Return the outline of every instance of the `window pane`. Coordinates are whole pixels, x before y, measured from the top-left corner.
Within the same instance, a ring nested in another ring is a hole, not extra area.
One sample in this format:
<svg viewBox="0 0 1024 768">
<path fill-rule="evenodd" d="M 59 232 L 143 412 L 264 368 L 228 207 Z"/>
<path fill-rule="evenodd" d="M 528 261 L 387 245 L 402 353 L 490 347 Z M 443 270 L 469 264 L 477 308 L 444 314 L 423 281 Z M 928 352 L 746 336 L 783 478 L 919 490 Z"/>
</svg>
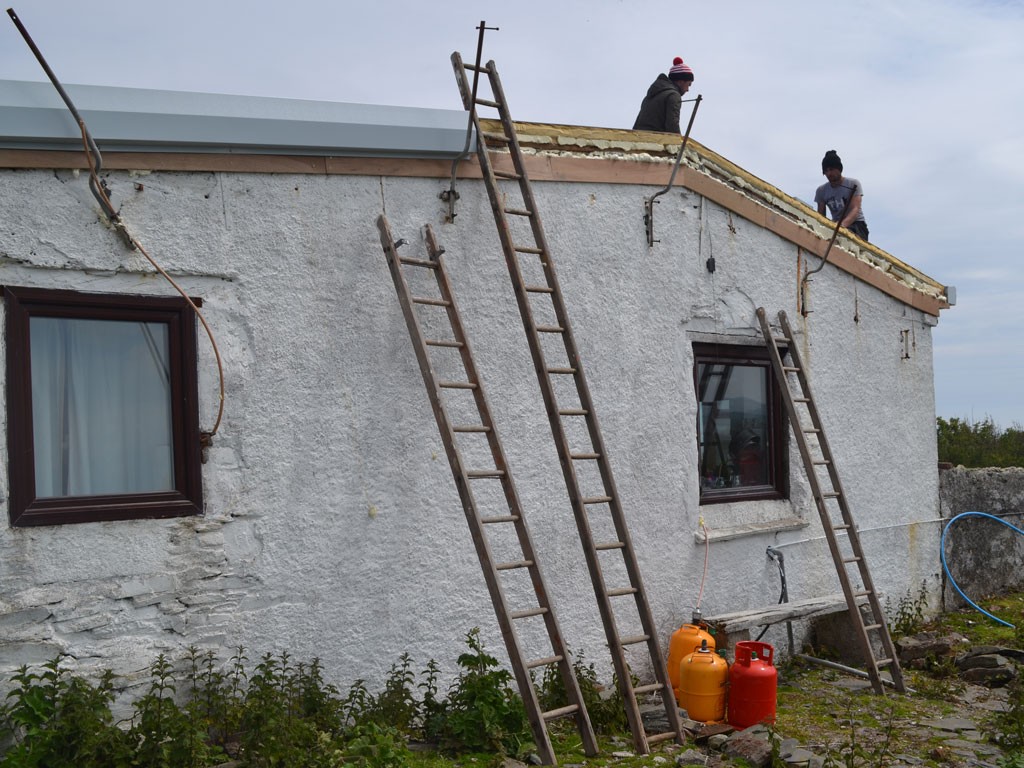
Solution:
<svg viewBox="0 0 1024 768">
<path fill-rule="evenodd" d="M 32 410 L 36 494 L 39 498 L 167 491 L 174 489 L 168 324 L 164 323 L 77 319 L 34 316 L 30 318 Z"/>
<path fill-rule="evenodd" d="M 768 388 L 768 369 L 763 366 L 722 363 L 699 363 L 697 374 L 699 405 L 699 454 L 702 490 L 770 485 L 769 463 L 771 454 Z"/>
</svg>

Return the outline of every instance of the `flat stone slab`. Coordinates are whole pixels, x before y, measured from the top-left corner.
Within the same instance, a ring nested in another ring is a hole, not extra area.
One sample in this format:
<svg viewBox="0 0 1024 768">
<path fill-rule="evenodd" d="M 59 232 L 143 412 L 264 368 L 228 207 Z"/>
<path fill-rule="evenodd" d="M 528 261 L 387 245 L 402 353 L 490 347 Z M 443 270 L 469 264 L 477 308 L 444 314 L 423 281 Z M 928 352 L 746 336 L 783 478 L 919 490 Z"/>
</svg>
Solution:
<svg viewBox="0 0 1024 768">
<path fill-rule="evenodd" d="M 922 721 L 918 724 L 925 727 L 948 731 L 976 731 L 978 728 L 977 723 L 963 718 L 954 718 L 951 717 Z"/>
</svg>

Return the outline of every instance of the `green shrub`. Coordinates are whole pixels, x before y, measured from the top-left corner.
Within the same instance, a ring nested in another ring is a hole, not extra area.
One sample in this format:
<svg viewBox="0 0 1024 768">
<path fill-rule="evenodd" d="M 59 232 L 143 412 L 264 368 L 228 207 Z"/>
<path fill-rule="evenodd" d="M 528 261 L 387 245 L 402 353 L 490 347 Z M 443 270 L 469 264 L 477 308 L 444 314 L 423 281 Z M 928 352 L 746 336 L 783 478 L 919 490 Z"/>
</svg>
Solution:
<svg viewBox="0 0 1024 768">
<path fill-rule="evenodd" d="M 520 754 L 524 745 L 532 744 L 522 701 L 511 688 L 512 676 L 508 671 L 500 668 L 497 659 L 486 653 L 479 635 L 479 628 L 475 628 L 465 635 L 469 651 L 460 655 L 457 661 L 462 670 L 450 689 L 443 719 L 442 734 L 446 746 L 456 750 L 501 752 L 512 755 Z"/>
<path fill-rule="evenodd" d="M 41 672 L 36 673 L 23 666 L 10 678 L 15 685 L 8 695 L 8 701 L 0 710 L 0 742 L 9 745 L 0 764 L 6 768 L 26 768 L 38 766 L 48 768 L 118 768 L 131 765 L 132 748 L 128 736 L 114 723 L 110 708 L 113 697 L 113 674 L 109 671 L 103 672 L 97 685 L 93 685 L 81 678 L 70 676 L 60 665 L 61 659 L 57 658 L 44 665 Z"/>
</svg>

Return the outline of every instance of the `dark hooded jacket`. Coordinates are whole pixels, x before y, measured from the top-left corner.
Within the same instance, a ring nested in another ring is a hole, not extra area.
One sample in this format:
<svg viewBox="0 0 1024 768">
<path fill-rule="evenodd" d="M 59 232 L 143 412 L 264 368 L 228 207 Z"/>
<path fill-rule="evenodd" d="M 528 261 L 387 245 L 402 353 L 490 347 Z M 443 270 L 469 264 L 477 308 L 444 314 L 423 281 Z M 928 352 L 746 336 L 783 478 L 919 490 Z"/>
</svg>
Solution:
<svg viewBox="0 0 1024 768">
<path fill-rule="evenodd" d="M 667 75 L 661 73 L 651 86 L 642 102 L 638 116 L 633 126 L 633 130 L 642 130 L 680 133 L 679 121 L 682 97 L 677 87 Z"/>
</svg>

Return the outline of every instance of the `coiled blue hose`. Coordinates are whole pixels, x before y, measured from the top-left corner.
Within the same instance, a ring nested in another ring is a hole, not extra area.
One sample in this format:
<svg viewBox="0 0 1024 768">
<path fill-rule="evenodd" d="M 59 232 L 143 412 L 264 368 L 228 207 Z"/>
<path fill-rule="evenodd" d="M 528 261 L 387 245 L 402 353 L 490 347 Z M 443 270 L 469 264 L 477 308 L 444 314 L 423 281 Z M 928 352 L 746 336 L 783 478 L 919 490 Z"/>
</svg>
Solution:
<svg viewBox="0 0 1024 768">
<path fill-rule="evenodd" d="M 940 556 L 943 567 L 950 583 L 965 601 L 978 611 L 999 623 L 1010 628 L 1015 628 L 1015 625 L 1005 621 L 984 610 L 970 599 L 960 588 L 951 574 L 946 561 L 945 550 L 946 535 L 951 525 L 959 519 L 970 516 L 976 516 L 990 519 L 1000 523 L 1020 534 L 1024 534 L 1023 530 L 991 514 L 973 511 L 961 513 L 950 519 L 943 529 L 940 546 Z"/>
</svg>

